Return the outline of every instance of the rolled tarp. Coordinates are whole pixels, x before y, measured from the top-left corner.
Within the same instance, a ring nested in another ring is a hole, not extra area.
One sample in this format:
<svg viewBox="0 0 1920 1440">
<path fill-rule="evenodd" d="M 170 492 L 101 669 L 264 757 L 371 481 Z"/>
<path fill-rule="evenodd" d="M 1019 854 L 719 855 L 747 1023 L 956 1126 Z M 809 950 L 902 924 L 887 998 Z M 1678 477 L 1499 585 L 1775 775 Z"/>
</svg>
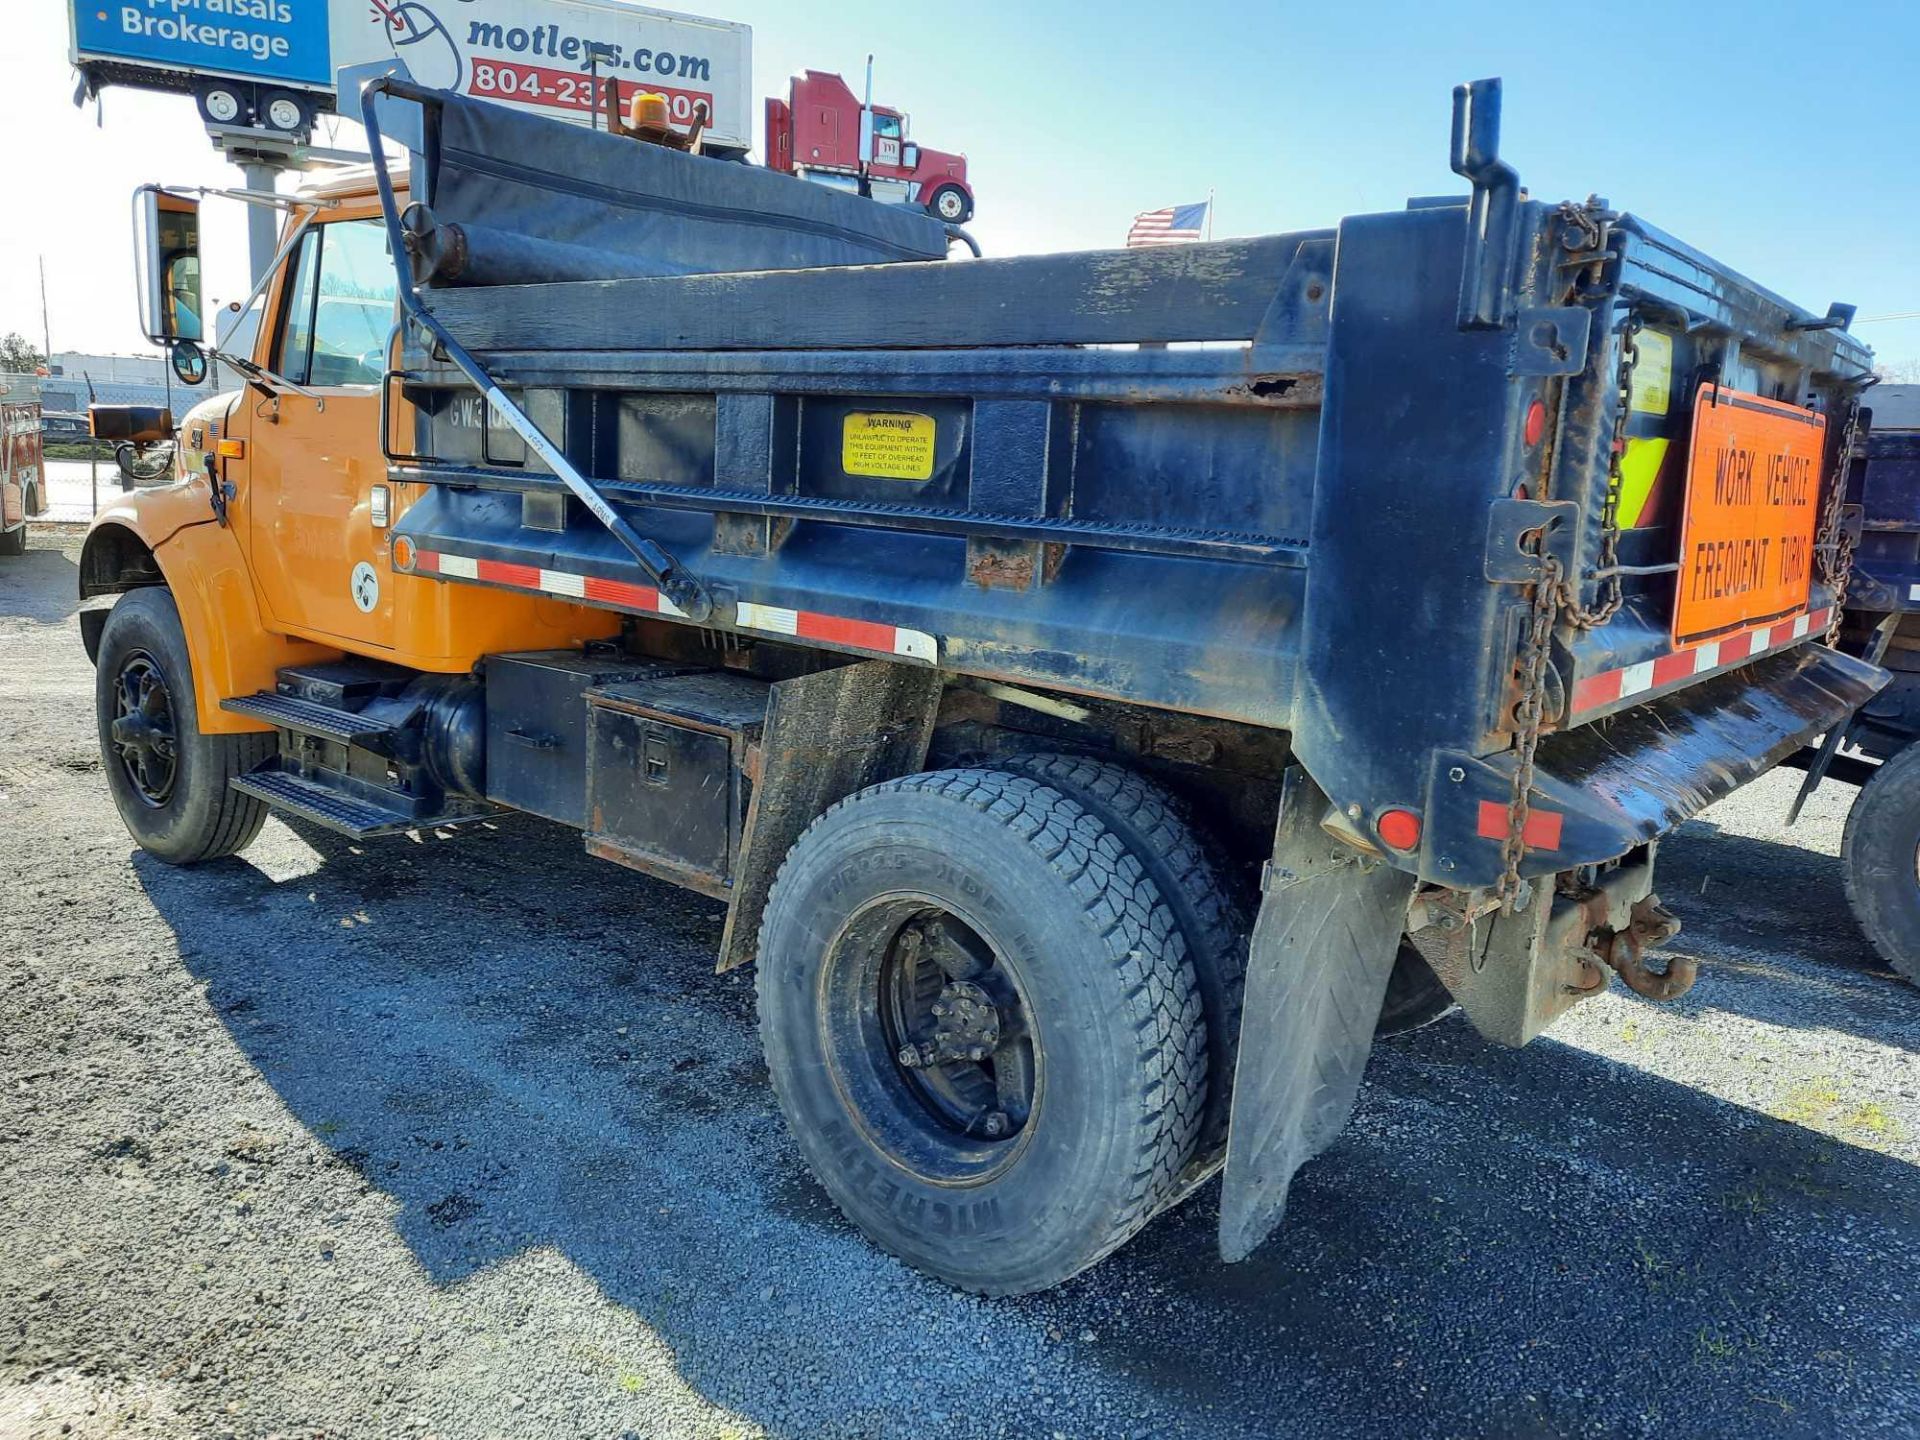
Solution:
<svg viewBox="0 0 1920 1440">
<path fill-rule="evenodd" d="M 447 93 L 431 92 L 430 110 L 437 110 L 437 142 L 427 145 L 427 164 L 405 225 L 416 280 L 425 286 L 522 284 L 944 259 L 948 240 L 943 223 L 907 206 L 889 205 L 740 162 L 697 156 Z"/>
</svg>

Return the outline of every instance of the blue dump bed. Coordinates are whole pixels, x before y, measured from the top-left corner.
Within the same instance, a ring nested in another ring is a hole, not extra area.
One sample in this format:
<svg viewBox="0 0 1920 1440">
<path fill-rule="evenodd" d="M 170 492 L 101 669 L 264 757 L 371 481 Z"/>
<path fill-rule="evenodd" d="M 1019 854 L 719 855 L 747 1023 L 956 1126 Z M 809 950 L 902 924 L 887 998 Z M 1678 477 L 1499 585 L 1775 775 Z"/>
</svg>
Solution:
<svg viewBox="0 0 1920 1440">
<path fill-rule="evenodd" d="M 625 522 L 704 591 L 706 627 L 889 655 L 963 675 L 1230 720 L 1278 731 L 1359 836 L 1426 882 L 1469 890 L 1501 883 L 1510 829 L 1530 825 L 1520 873 L 1539 876 L 1621 856 L 1775 763 L 1867 695 L 1872 673 L 1819 645 L 1831 619 L 1830 542 L 1707 538 L 1681 554 L 1695 404 L 1793 412 L 1827 475 L 1870 357 L 1849 335 L 1602 201 L 1558 206 L 1522 198 L 1512 172 L 1462 134 L 1454 156 L 1472 191 L 1316 230 L 1148 250 L 963 261 L 920 259 L 947 243 L 931 220 L 741 167 L 659 151 L 430 92 L 406 92 L 421 150 L 404 225 L 421 307 L 398 386 L 415 419 L 391 456 L 393 478 L 430 486 L 395 531 L 449 582 L 533 586 L 671 619 L 678 607 L 657 576 L 567 486 L 454 361 L 475 361 Z M 1422 818 L 1417 845 L 1382 843 L 1377 817 L 1399 807 Z M 1531 731 L 1538 735 L 1531 787 L 1515 821 L 1514 778 Z M 1677 625 L 1675 598 L 1689 587 L 1719 607 Z M 1821 520 L 1817 494 L 1780 528 Z"/>
<path fill-rule="evenodd" d="M 1518 1044 L 1615 975 L 1652 999 L 1684 991 L 1692 966 L 1641 961 L 1676 928 L 1652 891 L 1656 837 L 1829 730 L 1883 684 L 1879 669 L 1828 647 L 1846 554 L 1836 477 L 1852 452 L 1870 355 L 1846 333 L 1847 311 L 1805 312 L 1604 201 L 1535 202 L 1497 155 L 1497 85 L 1458 90 L 1452 160 L 1469 193 L 1293 233 L 1135 251 L 949 261 L 935 221 L 788 179 L 571 129 L 389 80 L 367 114 L 404 130 L 416 157 L 405 211 L 382 169 L 382 198 L 407 310 L 402 365 L 387 385 L 390 478 L 404 486 L 389 553 L 396 572 L 561 596 L 633 615 L 623 638 L 642 657 L 743 657 L 772 682 L 917 687 L 937 754 L 973 766 L 1043 742 L 1123 761 L 1198 798 L 1263 892 L 1249 938 L 1226 946 L 1208 1014 L 1210 1115 L 1192 1176 L 1223 1159 L 1222 1252 L 1242 1256 L 1278 1219 L 1292 1171 L 1338 1131 L 1401 979 L 1460 1005 L 1485 1035 Z M 851 789 L 794 782 L 805 746 L 769 739 L 733 783 L 756 786 L 739 868 L 701 872 L 730 905 L 724 963 L 749 959 L 772 874 L 804 825 Z M 810 709 L 823 733 L 853 733 L 837 700 Z M 859 743 L 879 755 L 913 727 L 888 720 Z M 808 671 L 808 663 L 850 656 L 894 663 Z M 490 679 L 489 727 L 513 704 Z M 776 697 L 766 731 L 799 729 Z M 487 798 L 518 803 L 491 770 Z"/>
</svg>

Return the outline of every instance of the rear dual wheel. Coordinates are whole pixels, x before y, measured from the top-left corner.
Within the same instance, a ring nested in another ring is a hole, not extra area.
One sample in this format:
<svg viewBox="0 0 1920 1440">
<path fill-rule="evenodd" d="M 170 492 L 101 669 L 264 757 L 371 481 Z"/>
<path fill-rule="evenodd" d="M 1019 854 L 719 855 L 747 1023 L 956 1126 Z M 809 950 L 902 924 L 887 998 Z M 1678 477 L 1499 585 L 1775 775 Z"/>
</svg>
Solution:
<svg viewBox="0 0 1920 1440">
<path fill-rule="evenodd" d="M 1024 776 L 970 768 L 915 775 L 858 793 L 821 817 L 792 849 L 771 895 L 761 933 L 757 986 L 763 1041 L 775 1092 L 812 1170 L 845 1213 L 875 1241 L 913 1265 L 960 1287 L 989 1294 L 1023 1293 L 1057 1284 L 1119 1247 L 1168 1200 L 1199 1136 L 1206 1085 L 1206 1037 L 1195 973 L 1174 917 L 1138 859 L 1098 815 L 1054 788 Z"/>
</svg>

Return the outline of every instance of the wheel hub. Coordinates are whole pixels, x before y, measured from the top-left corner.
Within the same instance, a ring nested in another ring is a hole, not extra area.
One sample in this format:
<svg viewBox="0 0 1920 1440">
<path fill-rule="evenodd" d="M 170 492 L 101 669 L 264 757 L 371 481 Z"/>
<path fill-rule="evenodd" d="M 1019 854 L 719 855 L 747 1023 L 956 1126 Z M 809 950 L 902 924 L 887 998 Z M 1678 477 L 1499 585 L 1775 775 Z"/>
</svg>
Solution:
<svg viewBox="0 0 1920 1440">
<path fill-rule="evenodd" d="M 130 784 L 143 802 L 156 807 L 165 804 L 173 790 L 177 772 L 177 752 L 173 713 L 166 678 L 153 658 L 144 652 L 136 652 L 126 658 L 116 682 L 115 712 L 109 726 L 109 740 Z"/>
<path fill-rule="evenodd" d="M 950 915 L 922 915 L 899 930 L 892 945 L 883 1001 L 896 1042 L 895 1059 L 903 1079 L 941 1128 L 957 1136 L 998 1140 L 1014 1137 L 1024 1126 L 1033 1108 L 1035 1073 L 1033 1044 L 1020 994 L 986 939 Z"/>
<path fill-rule="evenodd" d="M 901 1047 L 900 1062 L 909 1069 L 964 1060 L 977 1063 L 985 1060 L 999 1045 L 1002 1029 L 1001 1015 L 991 996 L 980 986 L 968 981 L 951 981 L 944 986 L 930 1008 L 935 1024 L 932 1039 Z"/>
</svg>

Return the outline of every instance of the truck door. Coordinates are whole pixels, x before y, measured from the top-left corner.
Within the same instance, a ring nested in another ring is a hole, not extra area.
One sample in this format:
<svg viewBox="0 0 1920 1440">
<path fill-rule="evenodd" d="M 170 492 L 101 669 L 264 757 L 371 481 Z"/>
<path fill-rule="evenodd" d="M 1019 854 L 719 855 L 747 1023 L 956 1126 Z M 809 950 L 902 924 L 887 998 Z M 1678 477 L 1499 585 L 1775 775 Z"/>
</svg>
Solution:
<svg viewBox="0 0 1920 1440">
<path fill-rule="evenodd" d="M 873 114 L 873 146 L 872 165 L 875 172 L 891 176 L 904 176 L 907 172 L 903 167 L 903 123 L 899 115 L 876 110 Z"/>
<path fill-rule="evenodd" d="M 235 414 L 247 424 L 246 486 L 253 569 L 265 609 L 279 625 L 311 636 L 381 646 L 393 645 L 392 579 L 386 554 L 385 531 L 374 523 L 373 487 L 387 484 L 379 433 L 379 390 L 396 310 L 395 274 L 380 220 L 337 220 L 310 227 L 291 258 L 278 298 L 269 363 L 273 371 L 310 391 L 261 401 L 252 393 Z"/>
</svg>

